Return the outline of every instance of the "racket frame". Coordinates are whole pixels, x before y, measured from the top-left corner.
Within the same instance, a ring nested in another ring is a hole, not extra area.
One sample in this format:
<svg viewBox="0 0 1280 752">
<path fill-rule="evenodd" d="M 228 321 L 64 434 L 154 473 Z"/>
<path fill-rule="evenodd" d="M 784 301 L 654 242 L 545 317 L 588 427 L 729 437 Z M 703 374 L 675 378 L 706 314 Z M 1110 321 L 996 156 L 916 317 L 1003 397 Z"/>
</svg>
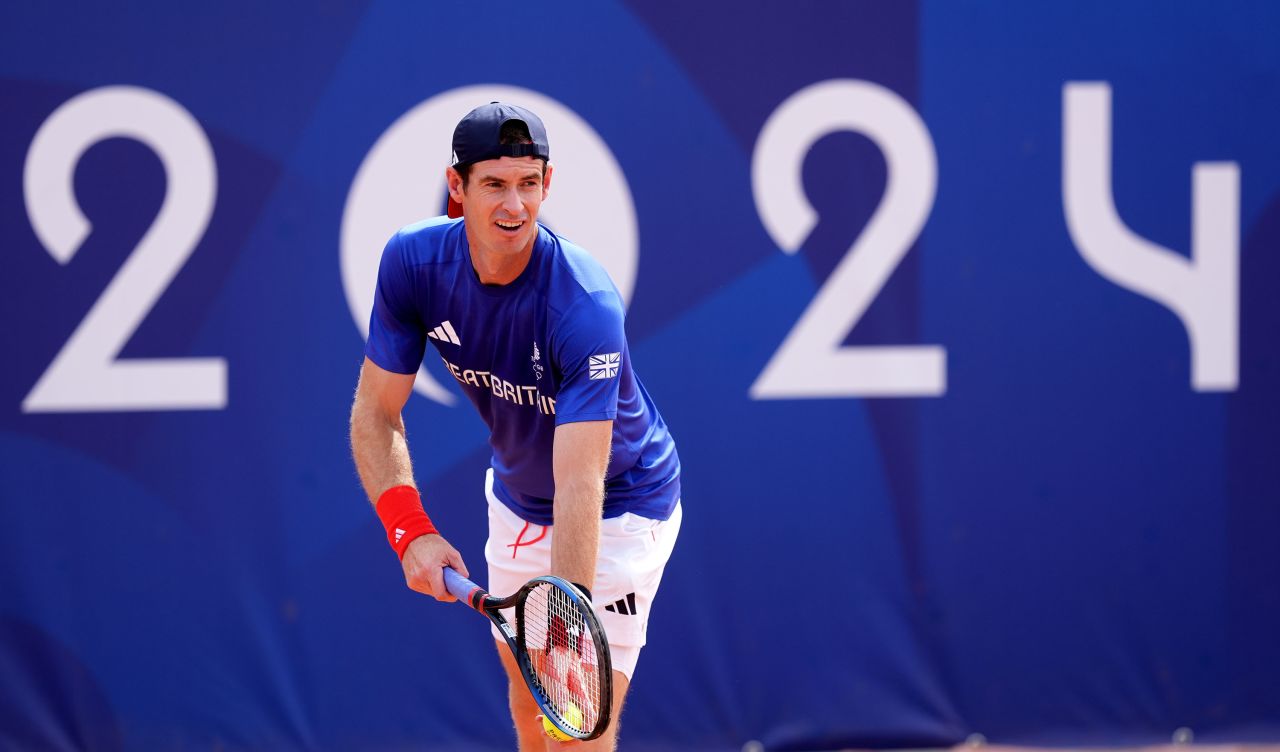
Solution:
<svg viewBox="0 0 1280 752">
<path fill-rule="evenodd" d="M 496 626 L 509 648 L 533 698 L 545 717 L 562 732 L 576 740 L 585 741 L 597 738 L 609 727 L 612 711 L 612 670 L 610 652 L 606 637 L 589 601 L 581 590 L 565 579 L 551 575 L 534 577 L 513 594 L 505 597 L 495 596 L 449 567 L 444 567 L 445 586 L 458 600 L 484 615 Z M 518 624 L 513 626 L 501 613 L 502 609 L 515 608 L 518 622 L 527 596 L 541 584 L 546 583 L 564 592 L 583 615 L 588 634 L 583 637 L 593 641 L 599 676 L 601 700 L 595 727 L 584 732 L 570 726 L 543 690 L 524 641 L 524 635 Z"/>
</svg>

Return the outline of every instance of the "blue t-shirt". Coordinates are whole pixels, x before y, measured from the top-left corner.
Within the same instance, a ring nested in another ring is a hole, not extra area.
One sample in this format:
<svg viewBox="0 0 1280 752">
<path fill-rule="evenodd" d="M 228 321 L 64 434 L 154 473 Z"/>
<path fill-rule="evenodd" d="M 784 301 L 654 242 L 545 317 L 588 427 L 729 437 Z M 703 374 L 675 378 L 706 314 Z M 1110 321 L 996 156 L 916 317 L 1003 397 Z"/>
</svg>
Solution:
<svg viewBox="0 0 1280 752">
<path fill-rule="evenodd" d="M 556 425 L 580 421 L 613 420 L 612 450 L 606 478 L 605 519 L 630 512 L 652 519 L 668 519 L 680 494 L 678 455 L 666 425 L 633 371 L 624 332 L 624 309 L 620 295 L 601 266 L 587 252 L 540 226 L 529 264 L 517 279 L 506 285 L 483 285 L 473 270 L 463 220 L 438 217 L 405 227 L 389 240 L 381 261 L 365 356 L 386 371 L 416 374 L 429 340 L 490 429 L 495 495 L 521 518 L 539 525 L 552 524 L 552 446 Z"/>
</svg>

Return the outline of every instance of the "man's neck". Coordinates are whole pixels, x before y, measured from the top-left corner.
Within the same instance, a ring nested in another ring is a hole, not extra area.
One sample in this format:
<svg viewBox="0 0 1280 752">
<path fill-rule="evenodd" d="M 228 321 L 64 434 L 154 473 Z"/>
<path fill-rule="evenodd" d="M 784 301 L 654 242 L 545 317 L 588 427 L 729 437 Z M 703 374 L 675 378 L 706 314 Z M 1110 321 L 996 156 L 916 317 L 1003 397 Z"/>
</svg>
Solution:
<svg viewBox="0 0 1280 752">
<path fill-rule="evenodd" d="M 536 242 L 536 235 L 521 252 L 515 254 L 497 253 L 486 250 L 476 243 L 469 242 L 469 249 L 471 264 L 479 281 L 486 285 L 506 285 L 518 278 L 530 262 L 533 248 Z"/>
</svg>

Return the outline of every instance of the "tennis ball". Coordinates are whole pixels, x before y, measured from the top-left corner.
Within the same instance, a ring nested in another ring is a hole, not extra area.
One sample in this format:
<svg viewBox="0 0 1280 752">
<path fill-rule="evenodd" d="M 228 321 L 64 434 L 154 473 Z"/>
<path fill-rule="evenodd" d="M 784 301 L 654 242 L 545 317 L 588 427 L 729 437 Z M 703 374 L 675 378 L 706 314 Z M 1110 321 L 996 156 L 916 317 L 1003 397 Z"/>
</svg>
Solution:
<svg viewBox="0 0 1280 752">
<path fill-rule="evenodd" d="M 563 742 L 571 740 L 573 738 L 563 732 L 550 721 L 546 716 L 542 716 L 542 726 L 545 734 L 552 739 Z"/>
<path fill-rule="evenodd" d="M 546 716 L 542 716 L 542 724 L 544 732 L 547 736 L 560 742 L 570 741 L 574 738 L 562 731 L 556 726 Z M 581 728 L 584 720 L 581 710 L 575 705 L 571 703 L 564 709 L 563 716 L 568 724 L 577 728 Z"/>
</svg>

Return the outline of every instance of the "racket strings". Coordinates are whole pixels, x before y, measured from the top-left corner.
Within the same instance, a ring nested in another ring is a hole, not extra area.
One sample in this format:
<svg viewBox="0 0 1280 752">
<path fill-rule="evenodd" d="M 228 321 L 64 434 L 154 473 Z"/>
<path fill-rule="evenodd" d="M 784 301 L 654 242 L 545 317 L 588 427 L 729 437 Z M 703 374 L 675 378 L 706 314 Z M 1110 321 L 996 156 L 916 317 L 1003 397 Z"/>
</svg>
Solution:
<svg viewBox="0 0 1280 752">
<path fill-rule="evenodd" d="M 525 602 L 523 615 L 526 644 L 537 680 L 554 711 L 565 724 L 582 732 L 594 729 L 600 716 L 602 687 L 600 680 L 600 663 L 590 629 L 580 608 L 563 590 L 548 583 L 533 590 Z"/>
</svg>

